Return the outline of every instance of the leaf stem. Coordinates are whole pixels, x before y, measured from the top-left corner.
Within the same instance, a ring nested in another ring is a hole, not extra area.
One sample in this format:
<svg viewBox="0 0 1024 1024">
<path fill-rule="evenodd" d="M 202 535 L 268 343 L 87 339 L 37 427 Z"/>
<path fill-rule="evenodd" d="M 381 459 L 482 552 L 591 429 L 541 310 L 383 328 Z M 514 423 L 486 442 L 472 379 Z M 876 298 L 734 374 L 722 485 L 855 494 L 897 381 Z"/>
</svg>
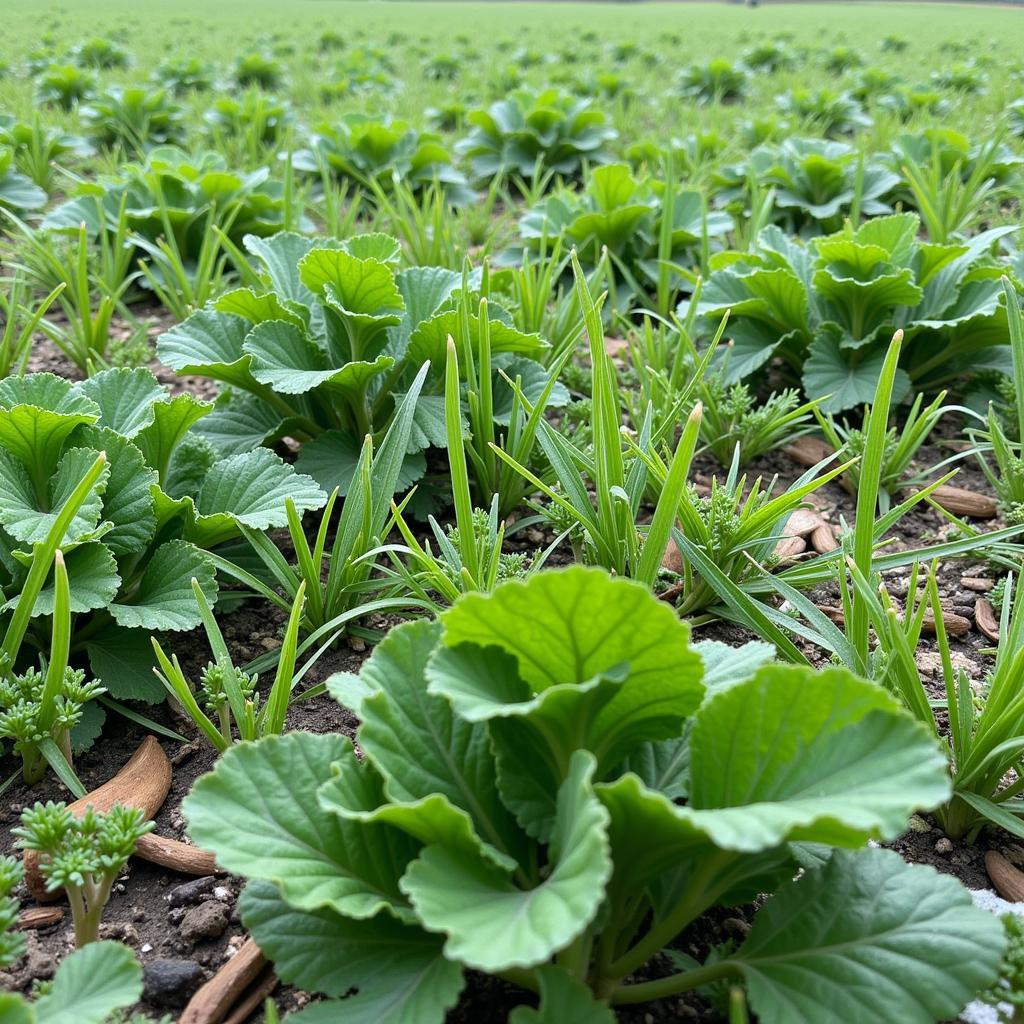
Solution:
<svg viewBox="0 0 1024 1024">
<path fill-rule="evenodd" d="M 631 1004 L 656 1000 L 698 988 L 739 973 L 739 968 L 733 963 L 726 961 L 678 973 L 664 978 L 632 985 L 620 985 L 612 991 L 610 1001 L 616 1005 Z"/>
</svg>

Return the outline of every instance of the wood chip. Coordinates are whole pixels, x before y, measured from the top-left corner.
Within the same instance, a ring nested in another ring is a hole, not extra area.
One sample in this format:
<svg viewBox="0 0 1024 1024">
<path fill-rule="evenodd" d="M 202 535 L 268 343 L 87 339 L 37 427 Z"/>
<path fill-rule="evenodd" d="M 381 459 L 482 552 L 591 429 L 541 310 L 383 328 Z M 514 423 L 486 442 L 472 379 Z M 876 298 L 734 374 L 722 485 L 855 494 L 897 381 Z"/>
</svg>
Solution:
<svg viewBox="0 0 1024 1024">
<path fill-rule="evenodd" d="M 942 611 L 943 624 L 948 635 L 956 637 L 962 637 L 968 634 L 971 628 L 970 620 L 965 617 L 952 612 Z M 931 608 L 925 610 L 922 626 L 922 632 L 933 636 L 935 632 L 935 624 L 934 615 Z"/>
<path fill-rule="evenodd" d="M 64 910 L 60 907 L 34 907 L 21 912 L 18 920 L 17 927 L 22 930 L 33 930 L 45 928 L 59 923 L 64 918 Z"/>
<path fill-rule="evenodd" d="M 662 567 L 667 570 L 677 574 L 681 574 L 683 570 L 683 563 L 682 554 L 675 542 L 674 539 L 670 538 L 662 562 Z"/>
<path fill-rule="evenodd" d="M 976 625 L 981 633 L 991 641 L 998 643 L 1000 636 L 999 622 L 995 614 L 994 608 L 988 599 L 980 597 L 976 600 L 974 612 Z"/>
<path fill-rule="evenodd" d="M 823 522 L 810 535 L 808 539 L 811 546 L 818 554 L 826 554 L 835 550 L 837 546 L 836 538 L 831 526 Z"/>
<path fill-rule="evenodd" d="M 986 593 L 992 590 L 995 585 L 995 581 L 986 578 L 963 576 L 960 581 L 962 586 L 969 591 L 980 593 Z"/>
<path fill-rule="evenodd" d="M 991 849 L 985 855 L 985 867 L 996 891 L 1002 898 L 1010 902 L 1016 903 L 1024 901 L 1024 874 L 1001 854 Z"/>
<path fill-rule="evenodd" d="M 254 941 L 250 938 L 242 946 L 237 953 L 220 968 L 214 976 L 197 991 L 188 1004 L 179 1020 L 179 1024 L 222 1024 L 265 967 L 266 960 Z"/>
<path fill-rule="evenodd" d="M 943 612 L 943 622 L 946 632 L 950 635 L 957 637 L 962 637 L 970 631 L 970 621 L 966 618 L 951 612 Z M 824 605 L 817 605 L 818 609 L 831 619 L 836 625 L 845 626 L 845 621 L 843 610 L 837 607 Z M 931 609 L 926 609 L 922 624 L 922 632 L 931 635 L 935 634 L 935 623 Z"/>
<path fill-rule="evenodd" d="M 608 355 L 613 358 L 620 356 L 624 351 L 628 350 L 629 344 L 626 339 L 608 337 L 606 336 L 604 340 L 605 350 Z"/>
<path fill-rule="evenodd" d="M 794 558 L 805 551 L 807 547 L 807 542 L 801 537 L 797 536 L 787 537 L 782 538 L 777 544 L 775 550 L 776 556 L 782 561 Z"/>
<path fill-rule="evenodd" d="M 790 516 L 782 532 L 784 536 L 806 538 L 816 529 L 825 524 L 821 517 L 816 511 L 808 509 L 796 509 Z"/>
<path fill-rule="evenodd" d="M 994 498 L 964 488 L 942 485 L 932 493 L 932 499 L 942 508 L 952 514 L 982 519 L 990 519 L 996 517 L 998 510 L 997 503 Z"/>
<path fill-rule="evenodd" d="M 825 614 L 832 622 L 840 626 L 845 626 L 845 621 L 844 614 L 842 609 L 837 607 L 825 605 L 817 605 L 818 610 Z"/>
<path fill-rule="evenodd" d="M 136 856 L 148 861 L 181 873 L 202 877 L 226 873 L 217 866 L 213 854 L 190 844 L 150 833 L 139 840 L 136 849 Z"/>
<path fill-rule="evenodd" d="M 805 436 L 798 439 L 784 449 L 785 454 L 801 465 L 809 467 L 813 466 L 835 454 L 835 449 L 825 441 L 819 438 Z"/>
<path fill-rule="evenodd" d="M 83 814 L 89 805 L 95 810 L 106 814 L 117 803 L 141 809 L 147 819 L 154 817 L 164 802 L 170 789 L 172 775 L 170 762 L 154 736 L 147 736 L 121 770 L 111 780 L 69 805 L 69 809 L 75 816 Z M 39 853 L 28 849 L 24 855 L 25 883 L 33 897 L 40 902 L 51 902 L 63 896 L 63 890 L 49 893 L 39 867 Z"/>
<path fill-rule="evenodd" d="M 265 1000 L 274 990 L 278 984 L 278 979 L 276 975 L 268 971 L 263 974 L 247 996 L 238 1004 L 236 1009 L 224 1020 L 223 1024 L 244 1024 L 263 1004 Z"/>
</svg>

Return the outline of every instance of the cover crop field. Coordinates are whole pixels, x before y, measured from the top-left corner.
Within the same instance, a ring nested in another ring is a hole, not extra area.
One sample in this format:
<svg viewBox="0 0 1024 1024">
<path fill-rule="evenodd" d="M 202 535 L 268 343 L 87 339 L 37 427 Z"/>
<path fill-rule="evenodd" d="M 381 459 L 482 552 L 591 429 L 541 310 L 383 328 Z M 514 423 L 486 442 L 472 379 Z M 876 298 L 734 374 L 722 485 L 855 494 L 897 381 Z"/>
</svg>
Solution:
<svg viewBox="0 0 1024 1024">
<path fill-rule="evenodd" d="M 0 1024 L 273 1024 L 657 1024 L 679 1021 L 778 1024 L 991 1023 L 1024 1021 L 1024 387 L 1024 22 L 1013 8 L 977 4 L 417 3 L 70 0 L 62 5 L 0 4 Z"/>
</svg>

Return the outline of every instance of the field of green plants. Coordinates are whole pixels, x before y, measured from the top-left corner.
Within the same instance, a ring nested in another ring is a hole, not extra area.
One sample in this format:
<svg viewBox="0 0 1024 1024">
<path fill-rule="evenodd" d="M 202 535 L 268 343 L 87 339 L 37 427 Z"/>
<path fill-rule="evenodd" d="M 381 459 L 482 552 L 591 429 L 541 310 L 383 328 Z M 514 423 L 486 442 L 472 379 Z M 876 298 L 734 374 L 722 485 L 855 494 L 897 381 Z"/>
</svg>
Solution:
<svg viewBox="0 0 1024 1024">
<path fill-rule="evenodd" d="M 977 4 L 501 3 L 68 0 L 0 3 L 0 1024 L 480 1024 L 748 1024 L 1011 1023 L 1024 1021 L 1024 491 L 1024 23 L 1018 10 Z"/>
</svg>

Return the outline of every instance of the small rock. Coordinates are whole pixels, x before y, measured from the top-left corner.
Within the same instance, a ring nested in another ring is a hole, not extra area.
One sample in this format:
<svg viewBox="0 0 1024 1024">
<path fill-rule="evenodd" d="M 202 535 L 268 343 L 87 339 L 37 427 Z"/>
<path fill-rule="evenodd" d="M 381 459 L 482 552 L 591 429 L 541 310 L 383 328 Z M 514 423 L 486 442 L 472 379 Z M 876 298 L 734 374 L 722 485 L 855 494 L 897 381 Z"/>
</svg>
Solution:
<svg viewBox="0 0 1024 1024">
<path fill-rule="evenodd" d="M 210 900 L 188 910 L 183 917 L 179 926 L 180 933 L 184 941 L 192 943 L 219 937 L 227 929 L 229 922 L 229 913 L 222 903 Z"/>
<path fill-rule="evenodd" d="M 232 903 L 234 900 L 234 892 L 229 888 L 222 885 L 214 888 L 212 894 L 215 899 L 223 903 Z"/>
<path fill-rule="evenodd" d="M 750 932 L 750 924 L 742 919 L 735 917 L 731 917 L 724 920 L 722 926 L 724 931 L 733 936 L 744 938 Z"/>
<path fill-rule="evenodd" d="M 154 948 L 151 943 L 146 942 L 140 948 L 140 953 L 144 953 L 143 954 L 151 952 Z"/>
<path fill-rule="evenodd" d="M 49 979 L 53 977 L 57 967 L 57 961 L 51 953 L 44 950 L 40 945 L 37 935 L 33 932 L 28 934 L 27 958 L 24 969 L 26 976 L 32 979 Z"/>
<path fill-rule="evenodd" d="M 951 853 L 953 849 L 953 845 L 950 839 L 944 836 L 937 841 L 934 848 L 936 853 L 943 854 L 943 855 Z"/>
<path fill-rule="evenodd" d="M 154 1004 L 167 1007 L 184 1007 L 197 988 L 203 976 L 202 970 L 198 963 L 191 960 L 177 960 L 159 959 L 143 968 L 143 998 Z"/>
<path fill-rule="evenodd" d="M 963 576 L 960 581 L 963 587 L 969 590 L 979 593 L 986 593 L 992 590 L 995 584 L 993 580 L 981 577 Z"/>
<path fill-rule="evenodd" d="M 137 946 L 139 941 L 137 929 L 129 922 L 110 922 L 101 924 L 99 931 L 100 937 L 104 939 L 112 939 L 130 946 Z"/>
<path fill-rule="evenodd" d="M 199 903 L 204 896 L 213 891 L 217 881 L 216 876 L 211 875 L 198 878 L 176 886 L 167 893 L 166 899 L 172 907 L 180 907 Z"/>
<path fill-rule="evenodd" d="M 913 814 L 908 821 L 908 831 L 920 834 L 925 834 L 931 832 L 931 826 L 922 818 L 918 814 Z"/>
<path fill-rule="evenodd" d="M 366 644 L 362 638 L 355 636 L 350 636 L 347 640 L 348 645 L 351 650 L 357 653 L 365 652 Z"/>
<path fill-rule="evenodd" d="M 941 678 L 943 673 L 943 664 L 941 654 L 936 651 L 919 651 L 915 658 L 917 666 L 924 676 L 935 678 Z M 951 665 L 955 671 L 964 670 L 970 678 L 978 676 L 979 668 L 976 662 L 959 652 L 953 651 L 950 656 Z"/>
</svg>

